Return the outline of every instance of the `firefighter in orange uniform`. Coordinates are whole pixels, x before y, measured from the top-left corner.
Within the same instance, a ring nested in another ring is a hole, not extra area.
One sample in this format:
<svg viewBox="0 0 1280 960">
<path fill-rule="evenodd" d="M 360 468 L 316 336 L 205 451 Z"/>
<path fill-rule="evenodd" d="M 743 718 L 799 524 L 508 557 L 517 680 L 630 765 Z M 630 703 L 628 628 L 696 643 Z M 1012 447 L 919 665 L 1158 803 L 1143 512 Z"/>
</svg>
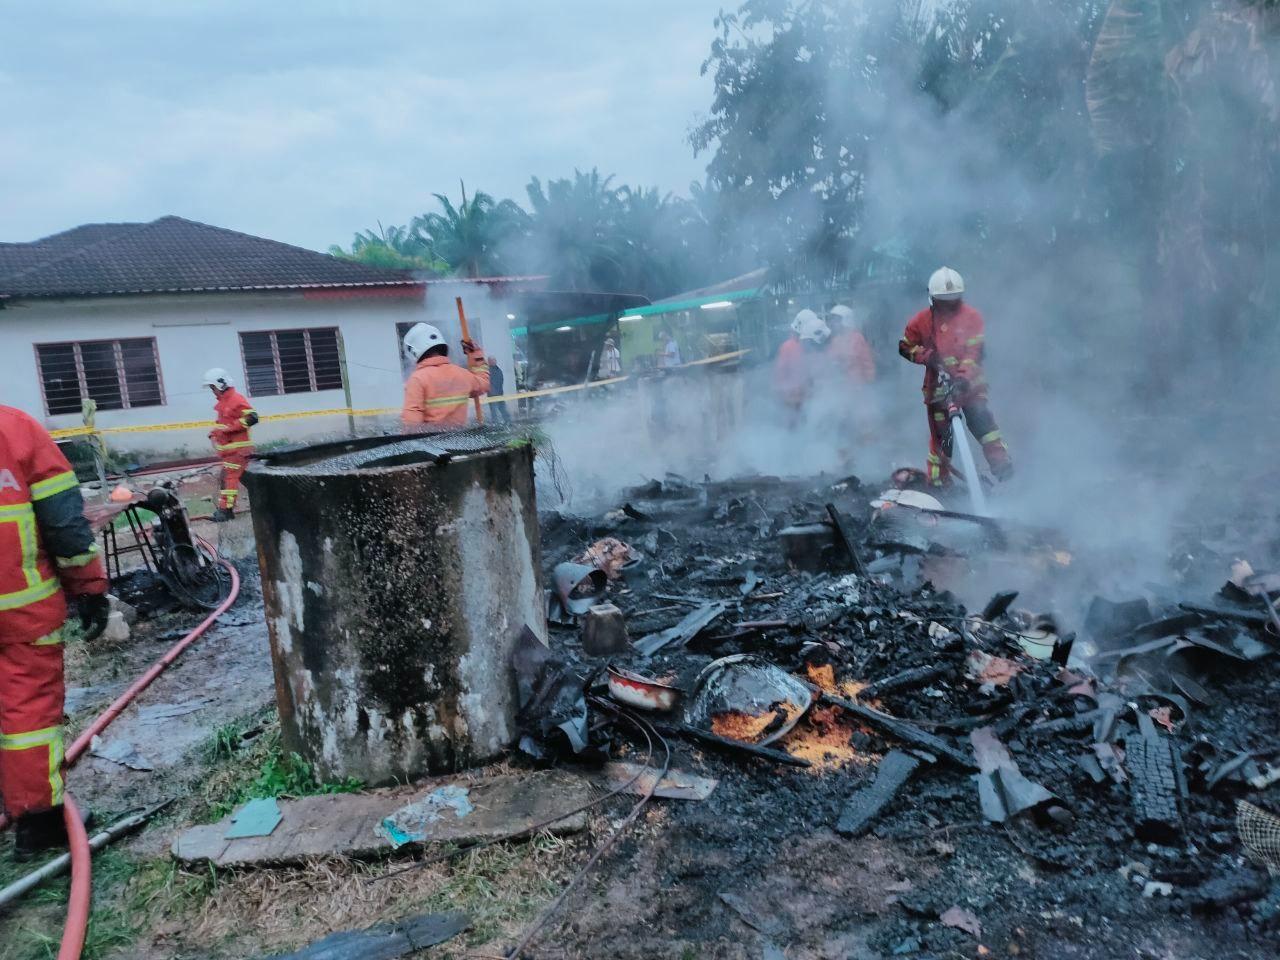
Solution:
<svg viewBox="0 0 1280 960">
<path fill-rule="evenodd" d="M 64 693 L 62 631 L 68 615 L 67 596 L 74 597 L 87 639 L 95 639 L 106 626 L 109 610 L 107 576 L 84 511 L 79 484 L 66 459 L 41 424 L 20 410 L 0 405 L 0 794 L 5 812 L 16 821 L 15 858 L 25 860 L 44 849 L 66 842 L 63 820 L 63 737 Z"/>
<path fill-rule="evenodd" d="M 202 383 L 210 388 L 215 398 L 216 423 L 209 437 L 221 461 L 220 487 L 217 505 L 212 518 L 216 522 L 224 522 L 232 519 L 242 477 L 253 453 L 253 447 L 248 430 L 258 423 L 259 418 L 247 399 L 236 389 L 227 371 L 221 368 L 211 368 L 205 372 Z"/>
<path fill-rule="evenodd" d="M 968 428 L 979 441 L 993 475 L 1000 480 L 1009 479 L 1013 468 L 1007 447 L 988 405 L 988 386 L 982 369 L 985 333 L 982 315 L 963 301 L 964 281 L 955 270 L 943 266 L 932 275 L 929 282 L 930 307 L 921 311 L 911 319 L 899 344 L 899 352 L 906 360 L 926 366 L 923 389 L 929 417 L 930 447 L 927 463 L 927 476 L 931 486 L 945 486 L 950 482 L 952 441 L 947 402 L 953 399 L 963 409 Z"/>
<path fill-rule="evenodd" d="M 487 393 L 490 387 L 489 369 L 482 349 L 468 340 L 462 344 L 468 362 L 467 369 L 451 363 L 448 359 L 448 346 L 438 328 L 425 323 L 417 323 L 406 332 L 403 343 L 404 354 L 417 365 L 406 380 L 401 422 L 407 431 L 440 430 L 466 427 L 470 401 Z"/>
<path fill-rule="evenodd" d="M 827 352 L 836 363 L 838 371 L 854 383 L 865 386 L 874 382 L 876 378 L 876 367 L 871 347 L 862 332 L 859 317 L 852 307 L 839 303 L 828 311 L 828 324 L 832 331 L 832 337 Z"/>
<path fill-rule="evenodd" d="M 788 414 L 792 425 L 798 422 L 804 408 L 813 393 L 818 376 L 819 361 L 822 349 L 829 339 L 831 331 L 825 322 L 812 310 L 801 309 L 791 323 L 792 336 L 782 343 L 775 358 L 772 377 L 775 392 Z"/>
</svg>

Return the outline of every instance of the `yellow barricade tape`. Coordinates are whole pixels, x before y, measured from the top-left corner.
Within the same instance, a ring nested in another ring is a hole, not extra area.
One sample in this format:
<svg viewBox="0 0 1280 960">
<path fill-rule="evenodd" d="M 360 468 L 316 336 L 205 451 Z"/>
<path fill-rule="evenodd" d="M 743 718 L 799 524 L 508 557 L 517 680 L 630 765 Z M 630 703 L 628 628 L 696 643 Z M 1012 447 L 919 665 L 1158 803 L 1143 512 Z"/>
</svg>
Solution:
<svg viewBox="0 0 1280 960">
<path fill-rule="evenodd" d="M 183 430 L 211 429 L 217 421 L 206 420 L 146 425 L 96 428 L 80 427 L 51 430 L 50 435 L 56 440 L 96 434 L 108 435 L 112 434 L 157 432 Z M 602 380 L 493 397 L 485 396 L 480 399 L 483 404 L 514 401 L 555 395 L 618 384 L 630 380 L 629 375 Z M 259 422 L 270 422 L 330 416 L 353 417 L 400 415 L 400 408 L 375 408 L 363 409 L 333 408 L 324 410 L 262 415 Z M 751 351 L 740 350 L 682 364 L 676 369 L 700 366 L 736 359 Z"/>
</svg>

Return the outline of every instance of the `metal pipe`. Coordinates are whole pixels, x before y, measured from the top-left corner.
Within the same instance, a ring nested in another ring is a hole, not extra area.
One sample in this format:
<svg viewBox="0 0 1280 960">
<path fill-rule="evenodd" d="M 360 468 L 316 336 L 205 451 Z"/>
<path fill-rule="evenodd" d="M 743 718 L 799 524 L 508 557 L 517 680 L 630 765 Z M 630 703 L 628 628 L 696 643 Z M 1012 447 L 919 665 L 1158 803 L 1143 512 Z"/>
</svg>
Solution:
<svg viewBox="0 0 1280 960">
<path fill-rule="evenodd" d="M 68 851 L 0 890 L 0 909 L 46 881 L 64 873 L 72 862 L 72 854 Z M 92 837 L 88 842 L 90 851 L 97 851 L 143 825 L 158 812 L 168 806 L 168 802 L 123 819 Z"/>
</svg>

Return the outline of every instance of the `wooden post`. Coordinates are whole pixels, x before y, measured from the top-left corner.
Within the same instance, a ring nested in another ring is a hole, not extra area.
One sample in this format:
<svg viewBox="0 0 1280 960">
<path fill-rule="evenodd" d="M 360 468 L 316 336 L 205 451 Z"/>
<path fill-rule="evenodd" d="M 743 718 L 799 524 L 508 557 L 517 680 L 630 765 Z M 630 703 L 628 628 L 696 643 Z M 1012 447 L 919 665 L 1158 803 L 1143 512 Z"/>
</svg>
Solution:
<svg viewBox="0 0 1280 960">
<path fill-rule="evenodd" d="M 464 343 L 471 340 L 467 321 L 461 296 L 455 298 L 461 329 L 461 336 Z M 484 417 L 481 402 L 479 396 L 473 399 L 477 423 L 482 425 L 484 422 Z"/>
<path fill-rule="evenodd" d="M 340 373 L 343 387 L 345 404 L 348 412 L 349 433 L 351 437 L 356 437 L 356 429 L 354 417 L 352 397 L 348 373 L 348 367 L 345 352 L 345 342 L 340 328 L 337 333 L 338 350 L 340 366 Z"/>
</svg>

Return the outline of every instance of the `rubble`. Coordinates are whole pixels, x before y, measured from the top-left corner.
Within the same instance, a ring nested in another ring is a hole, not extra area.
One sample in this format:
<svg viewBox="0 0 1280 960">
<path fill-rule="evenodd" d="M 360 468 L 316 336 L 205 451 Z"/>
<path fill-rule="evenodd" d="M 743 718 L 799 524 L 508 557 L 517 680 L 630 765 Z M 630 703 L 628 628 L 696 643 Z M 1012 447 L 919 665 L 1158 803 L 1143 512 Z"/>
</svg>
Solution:
<svg viewBox="0 0 1280 960">
<path fill-rule="evenodd" d="M 902 859 L 925 846 L 895 907 L 878 906 L 870 955 L 947 953 L 961 948 L 954 936 L 981 937 L 988 946 L 1039 941 L 1043 955 L 1061 955 L 1063 908 L 1123 925 L 1157 924 L 1164 909 L 1263 910 L 1259 883 L 1213 887 L 1241 850 L 1227 805 L 1243 790 L 1276 804 L 1278 750 L 1267 742 L 1280 717 L 1280 686 L 1257 597 L 1212 597 L 1169 590 L 1130 600 L 1083 602 L 1078 618 L 1017 607 L 1018 592 L 1004 589 L 974 614 L 926 579 L 935 563 L 995 552 L 1015 563 L 1021 554 L 1052 575 L 1078 561 L 1053 534 L 890 497 L 874 509 L 856 483 L 778 480 L 706 482 L 667 479 L 622 493 L 625 508 L 548 526 L 542 549 L 550 562 L 570 559 L 604 536 L 643 546 L 646 560 L 609 583 L 605 594 L 641 641 L 611 659 L 611 669 L 657 679 L 682 694 L 684 716 L 656 723 L 683 771 L 719 780 L 715 793 L 664 818 L 662 883 L 631 914 L 642 925 L 692 922 L 698 930 L 723 931 L 724 918 L 697 904 L 717 899 L 748 925 L 768 931 L 763 946 L 823 955 L 821 922 L 782 905 L 788 887 L 776 890 L 777 917 L 742 892 L 714 884 L 719 873 L 674 865 L 704 859 L 778 880 L 782 852 L 812 836 L 807 855 L 824 878 L 822 845 L 891 842 Z M 790 689 L 706 706 L 706 674 L 724 671 L 725 661 L 788 677 L 805 687 L 810 703 Z M 594 749 L 634 764 L 635 738 L 587 697 L 584 726 Z M 632 956 L 608 921 L 579 914 L 568 940 L 588 952 Z M 571 630 L 552 625 L 548 643 L 571 669 L 580 640 Z M 605 666 L 583 662 L 572 694 L 606 689 Z M 1019 872 L 1053 871 L 1064 878 L 1048 893 Z M 1119 876 L 1118 867 L 1135 857 L 1150 861 L 1135 883 Z M 867 854 L 829 850 L 845 866 Z M 1252 831 L 1253 857 L 1265 848 Z"/>
<path fill-rule="evenodd" d="M 469 928 L 472 922 L 465 914 L 453 912 L 438 914 L 425 914 L 389 923 L 380 924 L 360 931 L 351 931 L 332 934 L 298 951 L 283 955 L 277 954 L 259 960 L 389 960 L 423 950 L 451 939 Z"/>
<path fill-rule="evenodd" d="M 630 646 L 625 620 L 621 610 L 613 604 L 606 603 L 593 606 L 587 610 L 583 618 L 582 629 L 582 646 L 584 653 L 590 656 L 607 656 L 612 654 L 625 652 Z"/>
<path fill-rule="evenodd" d="M 870 787 L 861 789 L 852 796 L 841 813 L 835 827 L 838 833 L 848 836 L 859 836 L 871 823 L 895 798 L 921 763 L 920 759 L 894 749 L 882 759 L 877 769 L 876 779 Z"/>
</svg>

